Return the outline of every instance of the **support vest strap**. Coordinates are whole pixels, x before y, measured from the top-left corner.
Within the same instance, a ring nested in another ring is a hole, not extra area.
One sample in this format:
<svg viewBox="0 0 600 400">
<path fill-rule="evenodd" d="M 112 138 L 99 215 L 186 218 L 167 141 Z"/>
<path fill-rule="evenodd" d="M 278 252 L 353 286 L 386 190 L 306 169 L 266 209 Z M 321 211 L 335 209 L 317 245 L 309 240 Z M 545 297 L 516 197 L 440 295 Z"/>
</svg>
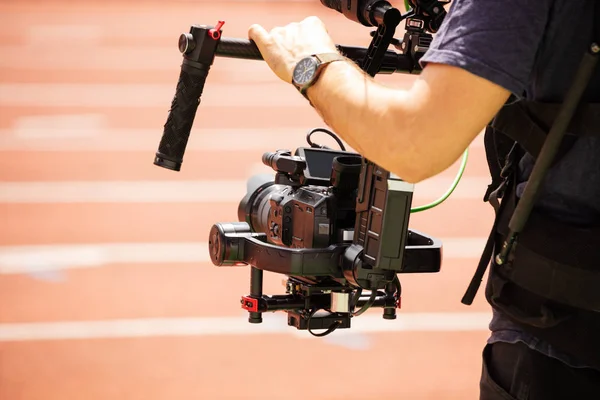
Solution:
<svg viewBox="0 0 600 400">
<path fill-rule="evenodd" d="M 560 107 L 560 104 L 525 101 L 519 101 L 515 103 L 505 105 L 492 122 L 492 127 L 520 144 L 528 153 L 537 158 Z M 555 160 L 557 160 L 568 151 L 579 136 L 600 136 L 600 103 L 587 103 L 581 105 L 572 120 L 562 146 Z"/>
<path fill-rule="evenodd" d="M 564 224 L 550 217 L 534 211 L 530 216 L 527 225 L 521 233 L 508 262 L 496 267 L 499 274 L 532 293 L 559 303 L 584 310 L 600 312 L 600 227 L 580 228 Z M 508 232 L 508 222 L 514 208 L 514 196 L 511 192 L 511 199 L 504 198 L 507 203 L 498 216 L 498 232 L 503 238 Z"/>
</svg>

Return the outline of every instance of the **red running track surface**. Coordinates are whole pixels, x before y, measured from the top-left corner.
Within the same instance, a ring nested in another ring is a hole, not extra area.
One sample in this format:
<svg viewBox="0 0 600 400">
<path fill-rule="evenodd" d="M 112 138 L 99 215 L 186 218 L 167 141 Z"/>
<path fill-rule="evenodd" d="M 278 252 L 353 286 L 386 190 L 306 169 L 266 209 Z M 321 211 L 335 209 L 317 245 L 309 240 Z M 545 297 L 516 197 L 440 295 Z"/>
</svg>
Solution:
<svg viewBox="0 0 600 400">
<path fill-rule="evenodd" d="M 373 332 L 357 328 L 321 339 L 297 332 L 273 315 L 263 327 L 248 324 L 238 298 L 248 290 L 249 272 L 246 268 L 218 269 L 208 261 L 204 244 L 212 223 L 234 221 L 246 178 L 259 169 L 261 152 L 303 145 L 306 129 L 324 125 L 296 90 L 278 80 L 262 62 L 217 59 L 209 77 L 182 171 L 175 174 L 152 165 L 182 60 L 176 46 L 177 37 L 193 23 L 210 24 L 225 19 L 224 36 L 245 37 L 248 25 L 259 22 L 268 28 L 316 14 L 324 20 L 337 43 L 367 46 L 370 31 L 313 2 L 105 1 L 101 2 L 1 1 L 0 12 L 0 221 L 0 400 L 116 399 L 139 400 L 236 399 L 286 400 L 477 399 L 481 349 L 486 341 L 489 310 L 480 293 L 472 308 L 460 304 L 492 218 L 491 209 L 480 201 L 488 173 L 479 139 L 473 145 L 467 170 L 455 195 L 435 209 L 412 216 L 411 227 L 440 238 L 445 243 L 443 272 L 435 275 L 403 277 L 403 307 L 396 321 L 382 321 L 376 309 L 361 318 L 377 321 Z M 445 192 L 458 167 L 458 163 L 440 176 L 416 187 L 415 205 L 430 201 Z M 265 275 L 265 293 L 282 293 L 281 276 Z M 384 83 L 405 88 L 414 77 L 399 75 L 378 77 Z"/>
</svg>

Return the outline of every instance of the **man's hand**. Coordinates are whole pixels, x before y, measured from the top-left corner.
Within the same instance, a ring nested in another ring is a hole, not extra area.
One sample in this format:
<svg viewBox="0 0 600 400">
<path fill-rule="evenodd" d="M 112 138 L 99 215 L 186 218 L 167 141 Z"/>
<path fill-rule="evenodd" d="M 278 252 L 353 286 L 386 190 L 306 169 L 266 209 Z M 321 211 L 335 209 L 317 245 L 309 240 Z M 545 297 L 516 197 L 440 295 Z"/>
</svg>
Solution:
<svg viewBox="0 0 600 400">
<path fill-rule="evenodd" d="M 298 23 L 292 23 L 283 27 L 277 27 L 268 32 L 260 25 L 254 24 L 249 29 L 249 38 L 255 42 L 265 61 L 280 79 L 287 83 L 291 83 L 293 70 L 300 59 L 314 54 L 338 52 L 322 21 L 316 17 L 309 17 Z"/>
</svg>

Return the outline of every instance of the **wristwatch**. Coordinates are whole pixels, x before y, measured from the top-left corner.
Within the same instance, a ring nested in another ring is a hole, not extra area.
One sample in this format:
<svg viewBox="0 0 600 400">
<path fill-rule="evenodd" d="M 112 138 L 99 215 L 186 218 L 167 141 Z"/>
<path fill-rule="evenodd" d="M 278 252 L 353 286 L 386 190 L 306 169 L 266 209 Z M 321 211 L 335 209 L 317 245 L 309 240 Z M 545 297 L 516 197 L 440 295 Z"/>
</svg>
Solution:
<svg viewBox="0 0 600 400">
<path fill-rule="evenodd" d="M 304 58 L 299 61 L 294 69 L 292 77 L 292 83 L 300 92 L 303 95 L 308 99 L 306 92 L 315 83 L 325 66 L 334 61 L 344 61 L 348 59 L 339 53 L 323 53 L 321 54 L 315 54 Z"/>
</svg>

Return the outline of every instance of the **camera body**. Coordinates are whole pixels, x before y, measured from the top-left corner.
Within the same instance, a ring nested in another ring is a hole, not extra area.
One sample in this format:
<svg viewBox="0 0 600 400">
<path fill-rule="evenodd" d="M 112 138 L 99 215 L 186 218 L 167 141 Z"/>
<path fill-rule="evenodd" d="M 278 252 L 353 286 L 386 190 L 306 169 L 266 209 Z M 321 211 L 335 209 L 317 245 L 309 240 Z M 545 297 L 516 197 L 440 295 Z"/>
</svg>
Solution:
<svg viewBox="0 0 600 400">
<path fill-rule="evenodd" d="M 379 274 L 378 271 L 391 271 L 395 273 L 426 272 L 439 272 L 439 264 L 404 263 L 405 250 L 409 237 L 414 241 L 416 234 L 408 229 L 414 185 L 405 182 L 355 153 L 328 149 L 303 147 L 296 150 L 293 156 L 289 150 L 279 150 L 273 153 L 265 153 L 262 158 L 263 163 L 273 168 L 276 172 L 273 179 L 255 180 L 239 204 L 238 211 L 238 222 L 247 224 L 246 233 L 261 234 L 265 244 L 292 249 L 322 249 L 339 246 L 346 248 L 339 264 L 342 274 L 353 285 L 367 289 L 378 289 L 386 285 L 389 274 Z M 302 275 L 306 272 L 290 269 L 283 273 Z M 370 270 L 364 277 L 356 271 Z M 228 261 L 244 262 L 240 259 Z M 361 283 L 355 280 L 360 277 Z"/>
<path fill-rule="evenodd" d="M 284 311 L 288 313 L 288 324 L 299 329 L 324 329 L 328 326 L 350 327 L 350 317 L 357 315 L 354 308 L 384 307 L 384 318 L 393 319 L 400 304 L 400 284 L 397 273 L 434 273 L 440 270 L 442 245 L 438 240 L 408 229 L 413 187 L 356 153 L 311 147 L 297 148 L 293 156 L 287 149 L 263 154 L 262 162 L 275 170 L 274 177 L 250 178 L 247 193 L 238 205 L 238 222 L 213 224 L 209 237 L 209 249 L 213 264 L 217 266 L 251 265 L 251 294 L 242 298 L 242 307 L 250 313 L 250 322 L 261 322 L 260 313 L 270 311 Z M 262 271 L 287 275 L 286 295 L 267 296 L 262 293 Z M 325 310 L 327 315 L 317 316 L 317 310 Z M 370 296 L 362 296 L 363 290 L 371 291 Z"/>
<path fill-rule="evenodd" d="M 293 157 L 289 150 L 280 150 L 274 153 L 264 153 L 263 162 L 277 171 L 274 179 L 263 183 L 254 192 L 250 192 L 241 200 L 238 212 L 238 220 L 247 222 L 253 231 L 266 232 L 268 243 L 295 248 L 313 248 L 326 247 L 335 243 L 342 243 L 354 226 L 355 219 L 354 204 L 360 171 L 361 158 L 359 154 L 336 150 L 303 147 L 297 149 Z"/>
</svg>

